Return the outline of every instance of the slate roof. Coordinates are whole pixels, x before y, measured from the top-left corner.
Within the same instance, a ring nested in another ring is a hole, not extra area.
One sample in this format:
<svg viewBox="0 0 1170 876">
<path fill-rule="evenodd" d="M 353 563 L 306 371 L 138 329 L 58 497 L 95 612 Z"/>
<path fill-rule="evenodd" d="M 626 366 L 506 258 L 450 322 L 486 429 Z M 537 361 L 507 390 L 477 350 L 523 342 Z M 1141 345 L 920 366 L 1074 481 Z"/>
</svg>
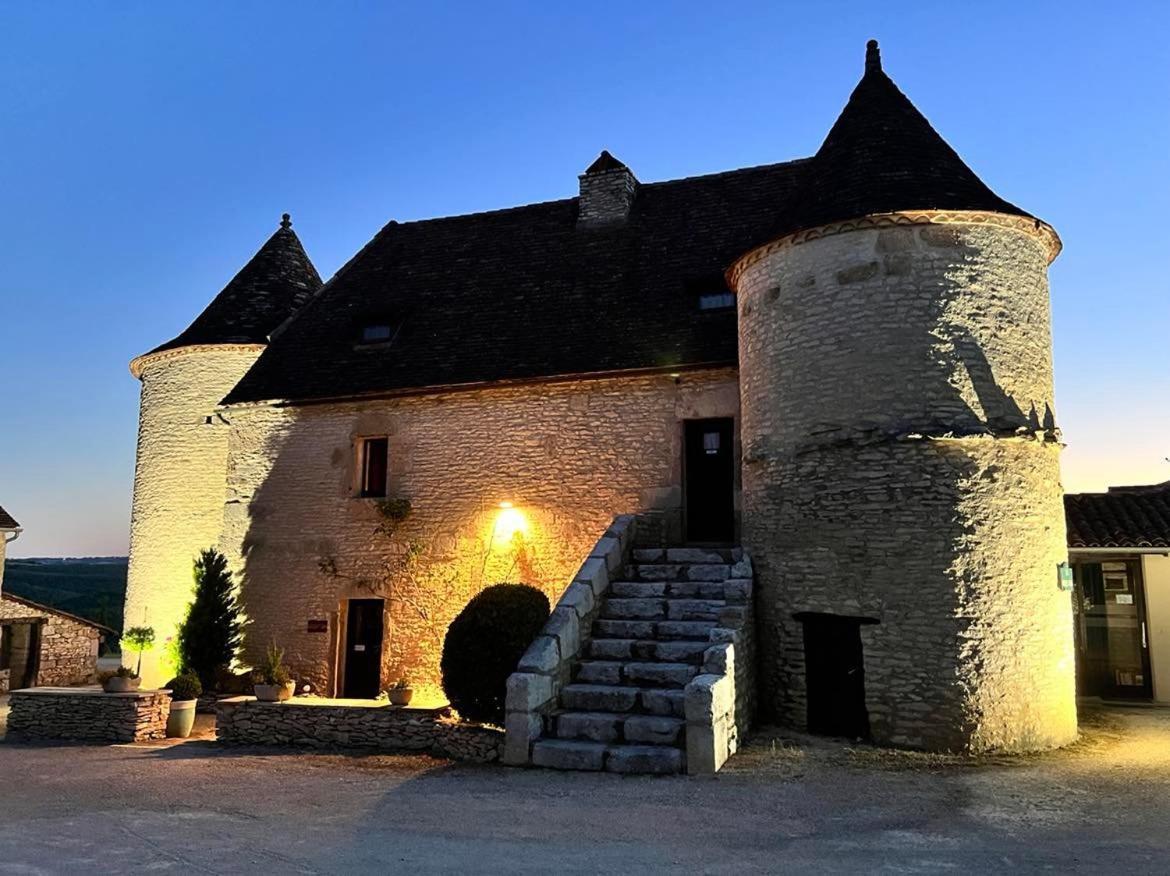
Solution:
<svg viewBox="0 0 1170 876">
<path fill-rule="evenodd" d="M 1170 548 L 1170 482 L 1152 486 L 1112 488 L 1106 493 L 1069 494 L 1065 496 L 1069 548 L 1144 548 L 1155 547 Z"/>
<path fill-rule="evenodd" d="M 279 228 L 186 330 L 172 340 L 155 348 L 151 353 L 190 345 L 232 343 L 266 343 L 271 332 L 322 287 L 322 281 L 291 225 L 288 214 L 284 214 Z"/>
<path fill-rule="evenodd" d="M 802 162 L 796 161 L 640 186 L 627 221 L 598 228 L 577 228 L 577 198 L 471 215 L 387 225 L 278 335 L 225 402 L 340 397 L 418 388 L 625 370 L 735 364 L 737 357 L 735 309 L 702 312 L 698 307 L 699 293 L 725 290 L 724 269 L 764 233 L 773 219 L 774 205 L 792 192 Z M 396 334 L 391 344 L 363 347 L 355 343 L 363 319 L 393 322 Z"/>
<path fill-rule="evenodd" d="M 224 402 L 307 401 L 563 376 L 736 364 L 737 357 L 735 310 L 700 312 L 698 294 L 724 291 L 723 271 L 752 248 L 800 228 L 891 210 L 933 208 L 988 210 L 1027 215 L 986 188 L 882 71 L 876 43 L 870 43 L 864 75 L 815 158 L 639 186 L 628 219 L 600 227 L 577 227 L 578 199 L 573 198 L 478 214 L 387 225 L 283 328 Z M 367 345 L 357 343 L 363 322 L 389 326 L 392 341 Z M 626 168 L 605 151 L 586 172 Z"/>
<path fill-rule="evenodd" d="M 0 530 L 15 530 L 20 528 L 20 524 L 0 506 Z"/>
<path fill-rule="evenodd" d="M 869 215 L 900 210 L 933 209 L 978 210 L 1025 216 L 1031 215 L 996 195 L 982 182 L 883 71 L 876 41 L 869 41 L 864 75 L 803 175 L 799 192 L 780 208 L 770 239 L 808 228 Z"/>
</svg>

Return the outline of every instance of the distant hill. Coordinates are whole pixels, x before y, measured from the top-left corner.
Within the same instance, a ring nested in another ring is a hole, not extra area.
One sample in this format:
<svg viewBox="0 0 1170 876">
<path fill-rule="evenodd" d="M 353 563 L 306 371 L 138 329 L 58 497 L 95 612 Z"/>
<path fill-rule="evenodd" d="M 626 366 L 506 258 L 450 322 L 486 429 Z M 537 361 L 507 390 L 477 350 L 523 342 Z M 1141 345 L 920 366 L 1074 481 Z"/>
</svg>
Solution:
<svg viewBox="0 0 1170 876">
<path fill-rule="evenodd" d="M 44 558 L 10 559 L 5 563 L 3 586 L 5 592 L 95 621 L 120 631 L 122 626 L 128 562 L 126 557 L 88 557 L 84 558 Z"/>
</svg>

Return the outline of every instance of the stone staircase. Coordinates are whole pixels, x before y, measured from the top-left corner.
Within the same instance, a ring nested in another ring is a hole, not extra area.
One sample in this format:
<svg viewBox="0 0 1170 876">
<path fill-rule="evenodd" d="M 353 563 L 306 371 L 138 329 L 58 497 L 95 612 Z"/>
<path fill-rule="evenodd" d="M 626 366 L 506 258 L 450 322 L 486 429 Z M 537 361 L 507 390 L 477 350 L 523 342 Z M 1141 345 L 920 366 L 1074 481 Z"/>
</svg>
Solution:
<svg viewBox="0 0 1170 876">
<path fill-rule="evenodd" d="M 631 561 L 613 579 L 589 631 L 583 630 L 582 656 L 572 668 L 572 680 L 560 690 L 557 707 L 545 716 L 544 735 L 532 745 L 533 765 L 566 770 L 603 770 L 622 773 L 672 774 L 686 770 L 686 726 L 683 688 L 702 671 L 705 651 L 712 646 L 710 635 L 726 605 L 727 582 L 745 575 L 736 565 L 743 555 L 738 549 L 634 549 Z"/>
</svg>

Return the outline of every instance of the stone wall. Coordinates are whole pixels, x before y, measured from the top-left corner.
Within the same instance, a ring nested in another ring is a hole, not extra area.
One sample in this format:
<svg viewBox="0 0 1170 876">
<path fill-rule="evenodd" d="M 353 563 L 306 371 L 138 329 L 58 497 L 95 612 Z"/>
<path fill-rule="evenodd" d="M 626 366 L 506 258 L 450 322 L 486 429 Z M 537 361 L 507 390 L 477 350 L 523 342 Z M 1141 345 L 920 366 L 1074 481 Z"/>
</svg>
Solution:
<svg viewBox="0 0 1170 876">
<path fill-rule="evenodd" d="M 63 740 L 125 743 L 164 738 L 170 707 L 170 692 L 157 690 L 110 694 L 97 689 L 40 688 L 11 693 L 6 739 L 12 741 Z"/>
<path fill-rule="evenodd" d="M 659 508 L 677 537 L 681 525 L 682 419 L 737 415 L 738 389 L 732 369 L 681 375 L 587 380 L 350 403 L 292 407 L 242 406 L 226 412 L 232 424 L 222 547 L 242 581 L 242 596 L 252 621 L 247 654 L 254 659 L 269 640 L 278 641 L 294 671 L 329 694 L 341 683 L 338 661 L 347 599 L 380 597 L 386 600 L 383 684 L 407 673 L 417 689 L 437 685 L 442 641 L 449 623 L 475 592 L 497 581 L 519 581 L 540 587 L 555 601 L 615 514 Z M 390 496 L 409 499 L 413 511 L 399 526 L 381 518 L 376 500 L 356 498 L 357 440 L 383 434 L 390 438 Z M 499 503 L 514 503 L 505 516 Z"/>
<path fill-rule="evenodd" d="M 542 736 L 546 717 L 556 708 L 562 687 L 571 682 L 573 666 L 583 655 L 583 649 L 610 584 L 611 576 L 617 576 L 628 562 L 636 536 L 637 523 L 633 515 L 622 515 L 615 519 L 590 552 L 588 557 L 554 608 L 546 625 L 524 654 L 507 684 L 505 728 L 508 733 L 504 761 L 512 765 L 524 765 L 530 763 L 533 743 Z"/>
<path fill-rule="evenodd" d="M 274 745 L 328 750 L 359 749 L 400 753 L 423 752 L 451 759 L 484 763 L 498 760 L 503 746 L 503 732 L 496 728 L 459 722 L 451 717 L 448 709 L 417 709 L 380 704 L 366 706 L 334 705 L 295 698 L 282 703 L 259 702 L 254 697 L 234 697 L 216 702 L 217 740 L 228 745 Z"/>
<path fill-rule="evenodd" d="M 1056 567 L 1066 554 L 1053 399 L 1045 244 L 1023 230 L 972 223 L 852 231 L 780 248 L 746 269 L 739 279 L 744 515 L 743 540 L 756 562 L 764 713 L 799 726 L 806 720 L 803 632 L 795 612 L 820 612 L 878 621 L 863 628 L 866 703 L 876 741 L 932 749 L 1031 750 L 1066 744 L 1076 735 L 1071 604 L 1057 585 Z"/>
<path fill-rule="evenodd" d="M 11 597 L 0 597 L 0 624 L 23 623 L 40 625 L 39 655 L 29 655 L 29 659 L 38 660 L 38 669 L 32 685 L 49 686 L 65 686 L 93 683 L 96 679 L 96 662 L 99 648 L 100 632 L 97 628 L 74 618 L 39 607 Z"/>
<path fill-rule="evenodd" d="M 741 742 L 746 740 L 755 716 L 756 696 L 756 622 L 754 608 L 753 566 L 749 555 L 742 551 L 730 572 L 737 577 L 724 582 L 724 598 L 727 604 L 720 614 L 719 623 L 709 634 L 713 645 L 704 652 L 702 672 L 686 685 L 684 696 L 684 712 L 686 720 L 687 771 L 691 774 L 713 774 L 737 751 Z"/>
<path fill-rule="evenodd" d="M 183 348 L 137 359 L 132 367 L 139 373 L 142 385 L 130 539 L 128 576 L 124 616 L 126 627 L 149 626 L 155 629 L 158 646 L 143 655 L 142 674 L 144 685 L 165 683 L 173 667 L 163 665 L 166 641 L 172 637 L 193 596 L 193 563 L 200 550 L 217 545 L 222 528 L 229 422 L 216 411 L 219 402 L 250 367 L 262 348 L 257 345 L 227 345 Z"/>
</svg>

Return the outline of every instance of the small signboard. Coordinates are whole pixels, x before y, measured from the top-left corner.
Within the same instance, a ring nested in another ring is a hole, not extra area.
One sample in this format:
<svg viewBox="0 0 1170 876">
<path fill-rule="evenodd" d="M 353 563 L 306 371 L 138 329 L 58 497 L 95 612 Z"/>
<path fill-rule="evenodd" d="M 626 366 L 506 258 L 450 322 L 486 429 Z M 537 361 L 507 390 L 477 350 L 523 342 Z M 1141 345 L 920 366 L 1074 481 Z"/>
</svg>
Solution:
<svg viewBox="0 0 1170 876">
<path fill-rule="evenodd" d="M 328 631 L 328 623 L 327 619 L 309 619 L 307 622 L 307 632 L 312 633 L 324 633 Z"/>
<path fill-rule="evenodd" d="M 1074 581 L 1073 570 L 1068 562 L 1062 562 L 1058 564 L 1058 586 L 1061 591 L 1072 591 L 1074 588 Z"/>
</svg>

